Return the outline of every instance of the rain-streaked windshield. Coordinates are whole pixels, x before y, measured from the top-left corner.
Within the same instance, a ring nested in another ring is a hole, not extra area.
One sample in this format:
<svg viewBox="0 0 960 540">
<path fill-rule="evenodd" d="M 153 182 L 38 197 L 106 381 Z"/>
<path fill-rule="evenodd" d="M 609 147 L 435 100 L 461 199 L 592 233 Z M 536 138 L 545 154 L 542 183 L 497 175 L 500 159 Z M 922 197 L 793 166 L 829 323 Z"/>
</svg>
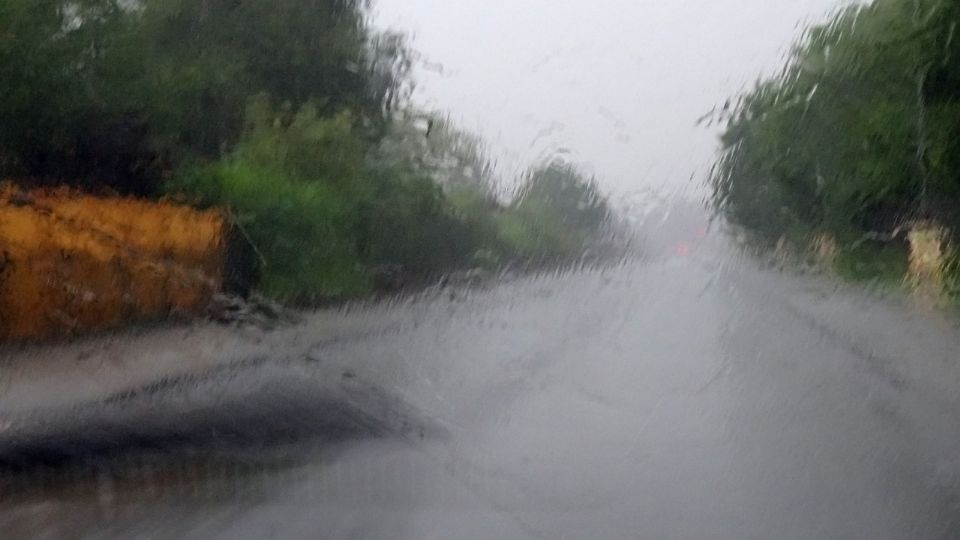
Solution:
<svg viewBox="0 0 960 540">
<path fill-rule="evenodd" d="M 953 0 L 638 0 L 470 2 L 453 0 L 0 0 L 0 538 L 351 539 L 960 539 L 960 2 Z"/>
</svg>

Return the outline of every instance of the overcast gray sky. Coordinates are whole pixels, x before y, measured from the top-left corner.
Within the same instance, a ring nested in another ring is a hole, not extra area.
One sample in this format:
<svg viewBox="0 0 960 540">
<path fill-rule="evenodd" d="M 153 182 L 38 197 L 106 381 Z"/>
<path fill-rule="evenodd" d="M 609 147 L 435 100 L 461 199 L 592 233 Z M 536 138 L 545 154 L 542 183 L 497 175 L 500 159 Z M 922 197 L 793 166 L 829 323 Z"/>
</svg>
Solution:
<svg viewBox="0 0 960 540">
<path fill-rule="evenodd" d="M 695 125 L 698 118 L 756 79 L 760 73 L 774 71 L 806 22 L 818 21 L 847 0 L 406 0 L 375 0 L 376 23 L 407 32 L 424 59 L 417 71 L 416 104 L 448 113 L 462 126 L 480 134 L 489 142 L 491 153 L 498 157 L 500 174 L 508 181 L 525 166 L 560 153 L 597 176 L 605 190 L 618 198 L 650 187 L 663 194 L 696 194 L 717 147 L 715 131 Z"/>
</svg>

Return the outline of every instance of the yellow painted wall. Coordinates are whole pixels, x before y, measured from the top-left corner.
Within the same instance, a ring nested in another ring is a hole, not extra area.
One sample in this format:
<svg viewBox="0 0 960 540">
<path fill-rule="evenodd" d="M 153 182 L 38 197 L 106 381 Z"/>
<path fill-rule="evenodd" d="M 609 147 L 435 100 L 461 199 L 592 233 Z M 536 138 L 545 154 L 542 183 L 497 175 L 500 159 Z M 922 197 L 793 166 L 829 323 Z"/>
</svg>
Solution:
<svg viewBox="0 0 960 540">
<path fill-rule="evenodd" d="M 64 337 L 120 326 L 134 321 L 158 318 L 174 313 L 189 313 L 204 309 L 212 295 L 220 289 L 224 259 L 225 220 L 218 211 L 200 211 L 176 204 L 117 197 L 95 197 L 64 189 L 23 191 L 10 184 L 0 184 L 0 340 L 11 341 Z"/>
</svg>

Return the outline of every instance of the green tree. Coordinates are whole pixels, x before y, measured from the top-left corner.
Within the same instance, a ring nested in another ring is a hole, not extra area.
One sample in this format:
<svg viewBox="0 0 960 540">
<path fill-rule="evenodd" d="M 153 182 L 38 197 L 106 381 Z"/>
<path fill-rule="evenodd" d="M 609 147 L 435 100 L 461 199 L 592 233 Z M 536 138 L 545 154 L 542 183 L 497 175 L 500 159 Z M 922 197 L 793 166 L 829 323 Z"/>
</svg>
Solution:
<svg viewBox="0 0 960 540">
<path fill-rule="evenodd" d="M 223 156 L 242 135 L 246 104 L 252 95 L 266 94 L 274 104 L 288 103 L 294 111 L 309 101 L 324 116 L 350 109 L 358 125 L 369 127 L 367 137 L 377 137 L 386 121 L 385 111 L 401 100 L 409 61 L 402 37 L 376 34 L 366 24 L 365 3 L 358 0 L 9 0 L 0 7 L 0 71 L 6 90 L 0 97 L 0 174 L 93 186 L 106 184 L 124 191 L 147 193 L 155 191 L 163 175 L 185 160 Z"/>
<path fill-rule="evenodd" d="M 827 23 L 810 28 L 799 41 L 783 71 L 741 96 L 725 116 L 727 126 L 722 138 L 722 152 L 712 176 L 716 204 L 734 221 L 771 237 L 798 231 L 821 229 L 846 232 L 893 228 L 896 223 L 912 216 L 955 221 L 960 184 L 960 155 L 956 134 L 960 121 L 956 80 L 960 77 L 955 30 L 960 17 L 957 2 L 930 0 L 881 0 L 839 11 Z"/>
</svg>

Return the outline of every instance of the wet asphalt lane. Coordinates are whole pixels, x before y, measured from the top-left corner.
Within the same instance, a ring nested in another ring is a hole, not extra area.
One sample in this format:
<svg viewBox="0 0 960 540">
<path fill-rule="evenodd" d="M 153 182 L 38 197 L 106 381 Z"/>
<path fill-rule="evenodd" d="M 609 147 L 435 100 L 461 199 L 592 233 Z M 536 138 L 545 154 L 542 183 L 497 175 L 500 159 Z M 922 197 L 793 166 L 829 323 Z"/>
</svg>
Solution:
<svg viewBox="0 0 960 540">
<path fill-rule="evenodd" d="M 39 412 L 28 422 L 6 428 L 0 446 L 6 489 L 0 500 L 2 538 L 548 538 L 891 539 L 960 537 L 960 334 L 948 318 L 914 310 L 905 303 L 770 270 L 735 255 L 725 241 L 714 239 L 609 268 L 519 279 L 479 290 L 454 290 L 387 308 L 401 311 L 406 325 L 354 339 L 326 340 L 303 351 L 278 351 L 277 358 L 240 359 L 230 368 L 117 396 L 110 402 Z"/>
</svg>

